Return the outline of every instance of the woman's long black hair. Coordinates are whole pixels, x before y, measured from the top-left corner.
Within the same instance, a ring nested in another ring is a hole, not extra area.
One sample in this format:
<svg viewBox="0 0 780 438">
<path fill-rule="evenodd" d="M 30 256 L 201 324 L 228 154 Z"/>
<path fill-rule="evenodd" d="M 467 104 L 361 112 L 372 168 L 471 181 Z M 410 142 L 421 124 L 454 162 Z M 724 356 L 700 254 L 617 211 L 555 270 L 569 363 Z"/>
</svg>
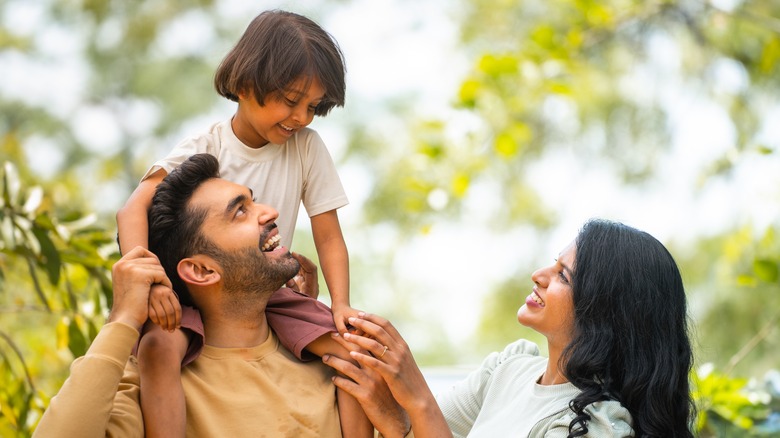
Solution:
<svg viewBox="0 0 780 438">
<path fill-rule="evenodd" d="M 646 233 L 622 224 L 603 220 L 591 220 L 584 225 L 576 240 L 576 252 L 572 282 L 574 311 L 574 332 L 572 341 L 562 355 L 567 377 L 582 392 L 569 403 L 576 416 L 570 425 L 570 438 L 586 434 L 589 417 L 583 410 L 590 404 L 604 400 L 617 400 L 630 412 L 636 437 L 692 437 L 691 426 L 695 410 L 690 393 L 689 378 L 693 360 L 688 325 L 686 298 L 680 273 L 672 256 L 658 240 Z"/>
</svg>

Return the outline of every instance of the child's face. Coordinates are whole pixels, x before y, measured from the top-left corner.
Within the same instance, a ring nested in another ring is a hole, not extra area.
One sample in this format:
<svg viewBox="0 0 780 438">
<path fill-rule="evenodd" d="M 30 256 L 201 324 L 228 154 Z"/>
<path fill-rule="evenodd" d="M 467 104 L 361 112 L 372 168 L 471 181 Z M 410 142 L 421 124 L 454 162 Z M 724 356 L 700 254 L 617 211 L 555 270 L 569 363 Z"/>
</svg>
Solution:
<svg viewBox="0 0 780 438">
<path fill-rule="evenodd" d="M 239 94 L 239 107 L 232 124 L 236 136 L 249 147 L 258 148 L 268 143 L 283 144 L 296 132 L 310 123 L 314 116 L 314 111 L 325 95 L 325 91 L 320 82 L 317 78 L 300 77 L 289 85 L 282 93 L 270 93 L 265 97 L 263 107 L 257 102 L 251 90 Z"/>
</svg>

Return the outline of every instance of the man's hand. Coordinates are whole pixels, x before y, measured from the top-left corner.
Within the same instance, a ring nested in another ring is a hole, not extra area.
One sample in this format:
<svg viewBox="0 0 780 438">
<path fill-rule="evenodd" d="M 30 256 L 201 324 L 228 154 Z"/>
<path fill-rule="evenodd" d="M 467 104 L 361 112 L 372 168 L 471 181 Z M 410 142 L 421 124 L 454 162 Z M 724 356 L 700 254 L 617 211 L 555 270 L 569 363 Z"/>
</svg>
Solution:
<svg viewBox="0 0 780 438">
<path fill-rule="evenodd" d="M 113 305 L 108 320 L 110 322 L 122 322 L 136 328 L 139 332 L 149 315 L 148 307 L 149 293 L 152 285 L 158 283 L 171 289 L 171 283 L 159 261 L 153 253 L 139 246 L 131 250 L 115 263 L 112 269 L 113 287 Z"/>
<path fill-rule="evenodd" d="M 317 265 L 315 264 L 309 259 L 299 253 L 291 252 L 291 255 L 300 263 L 300 269 L 297 275 L 287 282 L 286 286 L 311 297 L 317 299 L 319 294 L 318 271 Z"/>
</svg>

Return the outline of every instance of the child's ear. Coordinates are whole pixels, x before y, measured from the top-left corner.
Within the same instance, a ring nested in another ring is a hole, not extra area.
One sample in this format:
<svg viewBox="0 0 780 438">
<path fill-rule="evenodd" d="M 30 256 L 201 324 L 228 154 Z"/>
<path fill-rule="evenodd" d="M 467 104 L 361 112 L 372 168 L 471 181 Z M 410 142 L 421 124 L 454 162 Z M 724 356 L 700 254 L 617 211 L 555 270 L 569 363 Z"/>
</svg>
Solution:
<svg viewBox="0 0 780 438">
<path fill-rule="evenodd" d="M 210 257 L 203 255 L 197 255 L 195 256 L 183 259 L 177 264 L 177 271 L 180 277 L 185 283 L 197 286 L 205 286 L 215 284 L 222 278 L 216 262 Z"/>
<path fill-rule="evenodd" d="M 241 89 L 239 90 L 238 90 L 237 94 L 239 101 L 245 101 L 253 98 L 253 93 L 249 90 L 245 89 Z"/>
</svg>

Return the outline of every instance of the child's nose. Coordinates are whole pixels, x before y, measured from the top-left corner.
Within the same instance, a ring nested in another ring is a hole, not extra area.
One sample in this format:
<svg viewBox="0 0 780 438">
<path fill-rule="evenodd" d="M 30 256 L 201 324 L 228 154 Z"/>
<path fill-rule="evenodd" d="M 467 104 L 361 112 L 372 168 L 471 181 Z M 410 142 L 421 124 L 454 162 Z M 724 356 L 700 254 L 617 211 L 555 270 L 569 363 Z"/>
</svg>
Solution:
<svg viewBox="0 0 780 438">
<path fill-rule="evenodd" d="M 292 116 L 293 119 L 297 124 L 302 125 L 309 124 L 307 123 L 308 113 L 308 106 L 300 104 L 294 108 Z"/>
</svg>

